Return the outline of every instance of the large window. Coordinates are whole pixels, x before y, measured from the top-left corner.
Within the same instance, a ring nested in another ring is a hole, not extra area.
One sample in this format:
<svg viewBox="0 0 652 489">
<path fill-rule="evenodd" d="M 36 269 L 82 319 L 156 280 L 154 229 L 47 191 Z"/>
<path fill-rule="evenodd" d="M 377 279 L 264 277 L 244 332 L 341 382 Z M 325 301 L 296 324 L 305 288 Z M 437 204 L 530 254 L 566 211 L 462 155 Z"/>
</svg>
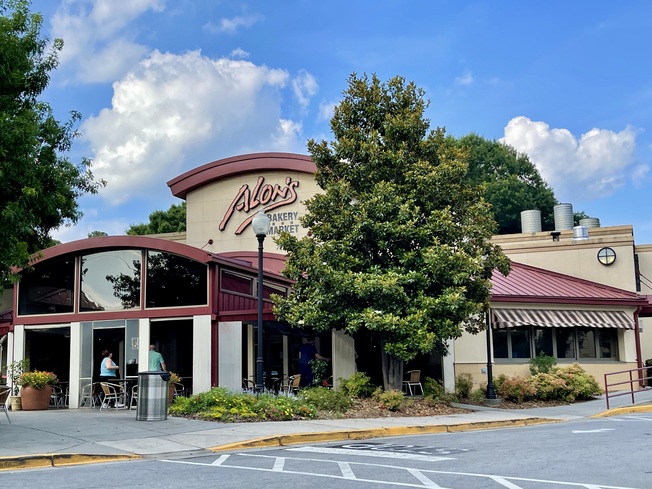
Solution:
<svg viewBox="0 0 652 489">
<path fill-rule="evenodd" d="M 547 355 L 562 359 L 618 359 L 618 330 L 614 328 L 590 328 L 586 327 L 566 328 L 525 326 L 521 327 L 494 329 L 492 334 L 494 354 L 494 359 L 513 359 L 530 358 L 541 355 Z"/>
<path fill-rule="evenodd" d="M 46 264 L 36 266 L 31 270 L 23 271 L 19 285 L 18 315 L 73 313 L 74 291 L 74 258 L 70 257 L 65 259 L 52 260 Z"/>
<path fill-rule="evenodd" d="M 142 252 L 138 250 L 114 250 L 105 252 L 95 253 L 81 257 L 81 287 L 79 305 L 79 312 L 100 311 L 113 311 L 140 308 L 140 290 L 141 260 Z"/>
<path fill-rule="evenodd" d="M 162 252 L 148 251 L 147 260 L 146 308 L 205 305 L 208 303 L 208 268 L 206 264 L 173 254 Z"/>
</svg>

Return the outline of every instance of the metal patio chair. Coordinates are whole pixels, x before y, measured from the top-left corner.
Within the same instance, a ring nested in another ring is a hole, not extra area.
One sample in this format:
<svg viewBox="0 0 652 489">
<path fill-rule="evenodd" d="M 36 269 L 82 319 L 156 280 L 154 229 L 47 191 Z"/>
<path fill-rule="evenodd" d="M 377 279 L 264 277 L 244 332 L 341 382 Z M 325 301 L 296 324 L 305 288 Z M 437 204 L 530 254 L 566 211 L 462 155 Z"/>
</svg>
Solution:
<svg viewBox="0 0 652 489">
<path fill-rule="evenodd" d="M 9 417 L 7 406 L 6 406 L 11 390 L 9 387 L 0 387 L 0 410 L 4 411 L 9 423 L 11 424 L 11 421 Z"/>
<path fill-rule="evenodd" d="M 105 382 L 100 382 L 104 396 L 100 409 L 100 411 L 104 410 L 108 410 L 112 403 L 116 410 L 121 409 L 126 409 L 126 394 L 122 385 Z"/>
<path fill-rule="evenodd" d="M 419 387 L 422 397 L 424 394 L 423 387 L 420 380 L 421 370 L 411 370 L 406 373 L 407 379 L 403 381 L 403 388 L 407 394 L 411 396 L 415 395 L 416 388 Z"/>
</svg>

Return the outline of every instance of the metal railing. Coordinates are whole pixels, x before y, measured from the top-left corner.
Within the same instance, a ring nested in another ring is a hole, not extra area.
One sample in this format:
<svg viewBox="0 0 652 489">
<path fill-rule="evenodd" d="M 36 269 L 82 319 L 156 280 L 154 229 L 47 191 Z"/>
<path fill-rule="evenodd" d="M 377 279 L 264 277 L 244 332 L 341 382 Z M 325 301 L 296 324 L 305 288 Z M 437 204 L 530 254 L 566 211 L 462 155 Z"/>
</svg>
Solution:
<svg viewBox="0 0 652 489">
<path fill-rule="evenodd" d="M 635 393 L 649 390 L 649 388 L 645 387 L 646 381 L 652 380 L 652 375 L 646 376 L 648 372 L 652 371 L 652 367 L 648 366 L 634 369 L 608 373 L 604 374 L 605 396 L 607 409 L 610 409 L 610 398 L 613 398 L 626 395 L 631 395 L 632 404 L 635 404 Z M 622 375 L 624 374 L 628 374 L 629 379 L 627 380 L 615 382 L 608 382 L 608 378 L 618 375 Z M 628 385 L 630 390 L 619 390 L 614 393 L 609 392 L 609 387 L 622 386 L 624 385 Z M 635 389 L 634 383 L 639 383 L 639 388 Z M 634 372 L 639 374 L 634 378 Z M 652 384 L 652 382 L 647 382 L 648 384 Z"/>
</svg>

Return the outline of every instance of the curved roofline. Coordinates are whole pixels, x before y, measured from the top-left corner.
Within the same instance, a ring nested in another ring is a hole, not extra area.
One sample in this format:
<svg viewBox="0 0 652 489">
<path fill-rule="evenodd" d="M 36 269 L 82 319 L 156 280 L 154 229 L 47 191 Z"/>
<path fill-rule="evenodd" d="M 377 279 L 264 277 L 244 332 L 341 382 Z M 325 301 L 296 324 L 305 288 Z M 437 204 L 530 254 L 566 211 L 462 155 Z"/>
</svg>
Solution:
<svg viewBox="0 0 652 489">
<path fill-rule="evenodd" d="M 86 251 L 99 251 L 113 249 L 127 249 L 132 248 L 149 249 L 168 252 L 183 256 L 200 262 L 207 263 L 214 260 L 215 255 L 192 246 L 177 242 L 148 236 L 132 235 L 124 236 L 101 236 L 83 239 L 62 244 L 46 249 L 35 255 L 34 263 L 70 254 Z"/>
<path fill-rule="evenodd" d="M 186 172 L 168 181 L 167 184 L 174 196 L 185 200 L 188 193 L 195 189 L 217 180 L 236 175 L 256 171 L 264 171 L 283 170 L 314 174 L 316 170 L 316 166 L 309 156 L 294 153 L 266 152 L 241 155 L 217 160 Z"/>
</svg>

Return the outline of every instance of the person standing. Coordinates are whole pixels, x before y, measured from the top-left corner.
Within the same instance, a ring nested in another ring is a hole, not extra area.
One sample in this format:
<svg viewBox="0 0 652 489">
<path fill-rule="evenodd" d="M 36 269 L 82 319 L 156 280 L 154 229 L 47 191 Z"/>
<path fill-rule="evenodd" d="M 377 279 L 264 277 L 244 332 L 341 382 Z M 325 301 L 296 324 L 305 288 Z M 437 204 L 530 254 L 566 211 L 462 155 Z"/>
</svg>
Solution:
<svg viewBox="0 0 652 489">
<path fill-rule="evenodd" d="M 102 353 L 102 359 L 100 367 L 100 374 L 99 378 L 100 382 L 106 382 L 117 379 L 117 373 L 119 366 L 113 362 L 112 357 L 112 352 L 105 350 Z"/>
<path fill-rule="evenodd" d="M 155 345 L 151 344 L 149 347 L 148 366 L 149 371 L 167 371 L 166 364 L 163 357 L 160 353 L 155 350 Z"/>
<path fill-rule="evenodd" d="M 306 338 L 306 342 L 300 347 L 299 356 L 300 387 L 306 387 L 312 385 L 313 381 L 313 374 L 310 362 L 315 359 L 326 361 L 330 361 L 330 359 L 319 354 L 315 346 L 315 339 L 313 335 Z"/>
</svg>

